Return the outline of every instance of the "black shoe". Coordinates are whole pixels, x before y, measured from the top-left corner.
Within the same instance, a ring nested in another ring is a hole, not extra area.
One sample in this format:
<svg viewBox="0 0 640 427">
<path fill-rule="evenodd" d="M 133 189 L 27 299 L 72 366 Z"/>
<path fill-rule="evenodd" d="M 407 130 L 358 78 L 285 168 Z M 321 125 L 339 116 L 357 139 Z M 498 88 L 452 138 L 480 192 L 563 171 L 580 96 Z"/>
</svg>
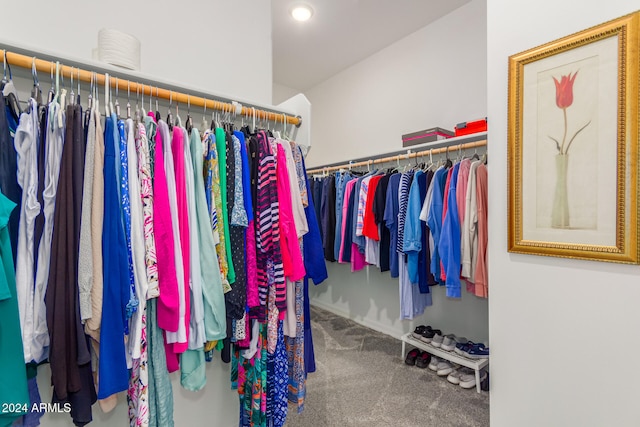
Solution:
<svg viewBox="0 0 640 427">
<path fill-rule="evenodd" d="M 430 327 L 432 326 L 419 325 L 421 326 L 417 326 L 412 333 L 412 336 L 417 339 L 421 339 L 422 335 L 425 331 L 433 329 Z"/>
<path fill-rule="evenodd" d="M 416 359 L 415 366 L 422 369 L 428 368 L 427 367 L 431 359 L 431 355 L 430 354 L 426 352 L 422 352 L 418 358 Z"/>
<path fill-rule="evenodd" d="M 425 330 L 420 338 L 420 340 L 421 340 L 427 343 L 430 343 L 435 335 L 437 334 L 442 335 L 442 334 L 441 330 L 437 329 L 428 329 L 430 330 Z"/>
<path fill-rule="evenodd" d="M 412 366 L 416 364 L 416 360 L 420 355 L 420 350 L 418 349 L 411 349 L 413 350 L 409 351 L 405 359 L 405 363 L 408 365 Z"/>
</svg>

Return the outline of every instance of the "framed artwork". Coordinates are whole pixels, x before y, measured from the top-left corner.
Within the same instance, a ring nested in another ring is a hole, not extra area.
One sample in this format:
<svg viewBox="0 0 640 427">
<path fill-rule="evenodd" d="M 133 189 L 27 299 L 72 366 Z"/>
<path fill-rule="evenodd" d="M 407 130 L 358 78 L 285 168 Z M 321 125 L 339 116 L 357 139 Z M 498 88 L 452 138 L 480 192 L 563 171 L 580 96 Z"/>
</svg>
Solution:
<svg viewBox="0 0 640 427">
<path fill-rule="evenodd" d="M 512 252 L 625 263 L 639 263 L 638 214 L 638 160 L 639 38 L 640 12 L 631 14 L 509 57 L 508 143 L 508 250 Z"/>
</svg>

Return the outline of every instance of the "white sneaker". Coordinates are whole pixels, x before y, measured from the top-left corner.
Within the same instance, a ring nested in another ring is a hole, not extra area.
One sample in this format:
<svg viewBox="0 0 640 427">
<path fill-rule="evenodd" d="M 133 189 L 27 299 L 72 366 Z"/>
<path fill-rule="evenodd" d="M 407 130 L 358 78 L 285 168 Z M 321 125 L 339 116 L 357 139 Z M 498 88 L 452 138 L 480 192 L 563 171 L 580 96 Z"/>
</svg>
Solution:
<svg viewBox="0 0 640 427">
<path fill-rule="evenodd" d="M 444 336 L 441 334 L 436 333 L 433 337 L 431 341 L 431 345 L 437 348 L 441 347 L 442 344 L 444 339 Z"/>
<path fill-rule="evenodd" d="M 461 367 L 461 368 L 455 370 L 448 375 L 447 380 L 451 383 L 456 385 L 460 383 L 460 377 L 470 372 L 473 373 L 473 370 L 469 370 L 471 369 L 465 367 Z"/>
<path fill-rule="evenodd" d="M 461 388 L 470 389 L 476 387 L 475 371 L 471 371 L 471 373 L 460 376 L 460 380 L 459 384 Z M 480 382 L 484 381 L 486 379 L 487 375 L 485 371 L 481 371 L 480 374 Z"/>
<path fill-rule="evenodd" d="M 448 361 L 444 360 L 441 360 L 439 364 L 438 362 L 437 369 L 437 375 L 440 376 L 446 376 L 450 374 L 454 369 L 453 365 Z"/>
<path fill-rule="evenodd" d="M 430 364 L 429 362 L 428 368 L 433 371 L 437 371 L 438 368 L 437 367 L 440 362 L 440 359 L 434 356 L 432 356 L 431 359 Z"/>
</svg>

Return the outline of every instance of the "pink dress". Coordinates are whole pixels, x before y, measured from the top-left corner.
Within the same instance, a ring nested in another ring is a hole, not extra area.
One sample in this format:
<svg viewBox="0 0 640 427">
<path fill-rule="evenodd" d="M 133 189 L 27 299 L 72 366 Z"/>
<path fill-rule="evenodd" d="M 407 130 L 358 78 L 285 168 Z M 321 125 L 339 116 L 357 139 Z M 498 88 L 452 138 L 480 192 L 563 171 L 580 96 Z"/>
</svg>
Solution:
<svg viewBox="0 0 640 427">
<path fill-rule="evenodd" d="M 358 180 L 353 179 L 347 183 L 345 188 L 342 219 L 341 229 L 342 229 L 340 246 L 339 257 L 339 263 L 347 263 L 344 261 L 345 237 L 345 231 L 347 219 L 348 205 L 348 201 L 350 196 L 357 181 Z"/>
<path fill-rule="evenodd" d="M 488 177 L 486 165 L 480 164 L 476 172 L 476 184 L 477 204 L 478 214 L 477 218 L 478 238 L 478 246 L 477 261 L 475 275 L 475 295 L 479 297 L 488 297 L 488 282 L 487 259 L 488 231 L 488 214 L 487 210 L 488 204 Z"/>
<path fill-rule="evenodd" d="M 281 236 L 281 243 L 283 258 L 283 264 L 287 258 L 287 262 L 284 267 L 285 273 L 285 277 L 293 282 L 303 279 L 306 274 L 303 262 L 293 215 L 293 209 L 291 201 L 289 177 L 286 165 L 286 158 L 284 150 L 282 146 L 278 144 L 277 149 L 277 184 L 279 205 Z"/>
<path fill-rule="evenodd" d="M 172 227 L 172 220 L 170 212 L 168 190 L 164 165 L 163 141 L 159 130 L 155 136 L 156 147 L 155 152 L 155 162 L 153 188 L 154 233 L 157 255 L 158 286 L 160 291 L 157 308 L 157 316 L 158 326 L 165 331 L 177 332 L 179 321 L 179 308 L 178 285 L 175 266 L 174 241 Z M 153 113 L 149 111 L 149 116 L 153 118 Z"/>
<path fill-rule="evenodd" d="M 179 227 L 182 255 L 182 259 L 184 275 L 185 315 L 185 320 L 187 341 L 174 343 L 173 347 L 174 353 L 182 353 L 187 350 L 188 346 L 189 329 L 190 321 L 190 290 L 189 286 L 190 270 L 190 243 L 188 213 L 188 203 L 186 191 L 185 161 L 184 152 L 184 134 L 181 128 L 174 126 L 171 149 L 175 171 L 175 177 Z"/>
</svg>

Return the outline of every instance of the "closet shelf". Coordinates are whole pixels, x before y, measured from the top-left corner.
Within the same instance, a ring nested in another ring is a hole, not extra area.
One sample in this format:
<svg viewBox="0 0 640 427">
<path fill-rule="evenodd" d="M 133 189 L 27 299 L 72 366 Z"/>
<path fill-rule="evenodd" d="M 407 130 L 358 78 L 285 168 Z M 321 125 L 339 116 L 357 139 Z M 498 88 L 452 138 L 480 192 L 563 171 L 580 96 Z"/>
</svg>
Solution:
<svg viewBox="0 0 640 427">
<path fill-rule="evenodd" d="M 375 155 L 369 158 L 356 159 L 346 163 L 336 163 L 320 166 L 308 168 L 307 173 L 310 174 L 335 171 L 341 169 L 349 169 L 354 167 L 367 166 L 378 164 L 427 156 L 447 152 L 445 151 L 455 152 L 456 150 L 467 149 L 486 146 L 488 133 L 486 131 L 476 133 L 413 146 L 405 149 L 383 154 Z"/>
<path fill-rule="evenodd" d="M 427 352 L 432 355 L 445 359 L 454 363 L 475 370 L 476 385 L 476 389 L 479 394 L 481 390 L 480 385 L 480 371 L 488 366 L 489 362 L 489 359 L 473 359 L 462 356 L 456 353 L 443 350 L 435 347 L 430 344 L 424 342 L 413 337 L 411 333 L 407 333 L 400 338 L 402 342 L 402 352 L 401 357 L 403 361 L 406 354 L 406 343 Z"/>
</svg>

